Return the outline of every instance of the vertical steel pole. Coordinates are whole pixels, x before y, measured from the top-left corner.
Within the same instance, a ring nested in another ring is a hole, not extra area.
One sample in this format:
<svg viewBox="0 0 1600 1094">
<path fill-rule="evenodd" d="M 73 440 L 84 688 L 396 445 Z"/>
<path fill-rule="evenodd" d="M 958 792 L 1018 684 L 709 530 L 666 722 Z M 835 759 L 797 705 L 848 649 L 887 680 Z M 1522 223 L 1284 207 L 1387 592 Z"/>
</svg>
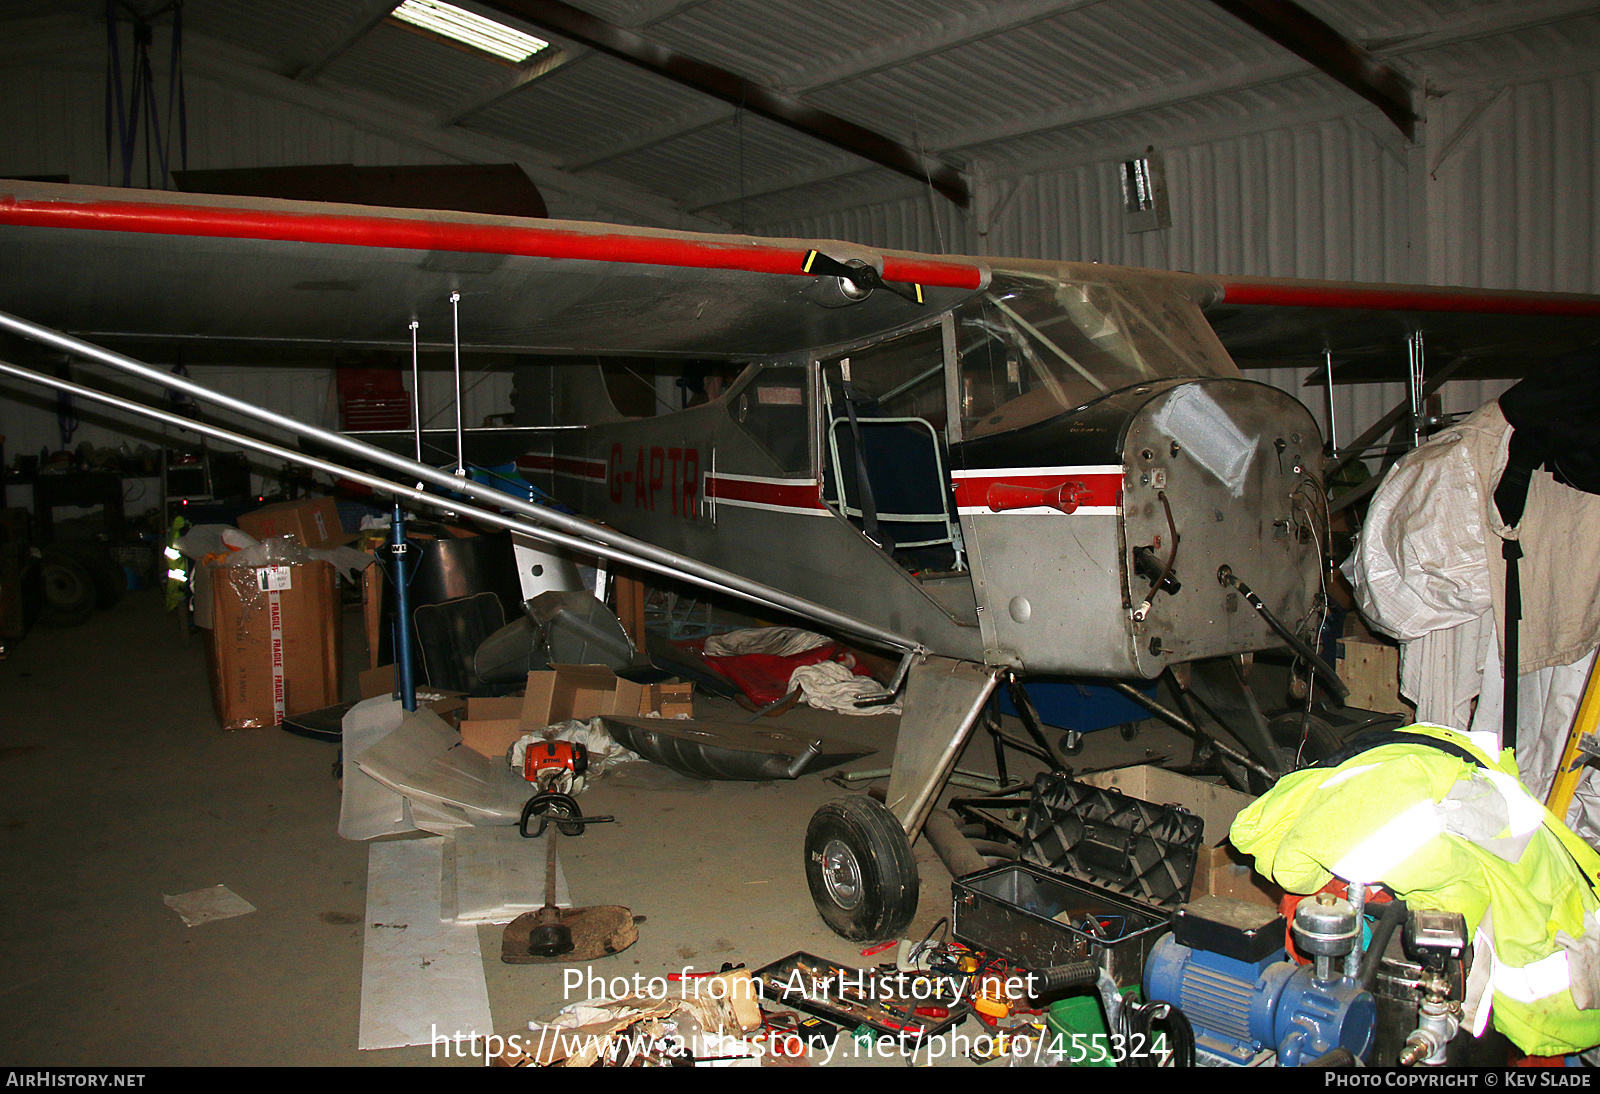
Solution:
<svg viewBox="0 0 1600 1094">
<path fill-rule="evenodd" d="M 418 344 L 418 335 L 419 323 L 414 317 L 410 323 L 412 359 L 412 382 L 411 407 L 413 419 L 414 447 L 414 458 L 418 463 L 422 462 L 422 424 L 420 414 L 420 374 Z"/>
<path fill-rule="evenodd" d="M 1413 447 L 1419 447 L 1425 440 L 1423 405 L 1424 363 L 1424 350 L 1423 337 L 1421 331 L 1416 331 L 1411 334 L 1408 345 L 1409 353 L 1408 392 L 1411 414 L 1412 436 Z"/>
<path fill-rule="evenodd" d="M 1326 402 L 1330 448 L 1330 458 L 1337 459 L 1339 454 L 1336 414 L 1334 399 L 1334 387 L 1331 349 L 1324 348 L 1324 364 L 1326 388 Z"/>
<path fill-rule="evenodd" d="M 408 712 L 415 711 L 416 705 L 414 648 L 410 615 L 408 546 L 405 537 L 405 517 L 398 498 L 393 505 L 391 528 L 390 546 L 396 602 L 396 620 L 394 632 L 396 675 L 396 684 L 403 707 Z"/>
<path fill-rule="evenodd" d="M 452 291 L 450 298 L 453 316 L 454 384 L 457 453 L 458 457 L 455 474 L 462 477 L 467 475 L 464 456 L 464 439 L 459 322 L 459 291 Z"/>
<path fill-rule="evenodd" d="M 415 671 L 415 654 L 410 615 L 408 548 L 405 537 L 405 514 L 397 497 L 392 510 L 390 546 L 395 587 L 396 609 L 395 646 L 396 684 L 403 707 L 408 712 L 416 710 Z M 422 426 L 420 414 L 420 374 L 418 344 L 419 323 L 414 317 L 409 324 L 412 342 L 412 405 L 415 460 L 422 463 Z"/>
</svg>

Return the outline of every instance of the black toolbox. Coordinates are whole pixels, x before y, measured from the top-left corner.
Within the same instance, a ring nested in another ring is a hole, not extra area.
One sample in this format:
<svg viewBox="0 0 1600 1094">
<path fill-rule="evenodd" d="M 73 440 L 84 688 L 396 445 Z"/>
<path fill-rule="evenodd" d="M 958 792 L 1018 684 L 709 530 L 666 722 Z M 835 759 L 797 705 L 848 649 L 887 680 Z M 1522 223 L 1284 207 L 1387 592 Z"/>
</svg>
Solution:
<svg viewBox="0 0 1600 1094">
<path fill-rule="evenodd" d="M 1024 829 L 1020 862 L 998 866 L 953 882 L 952 932 L 958 941 L 1031 970 L 1109 956 L 1108 969 L 1120 987 L 1139 984 L 1148 953 L 1171 926 L 1171 915 L 1188 899 L 1203 831 L 1202 818 L 1178 806 L 1151 804 L 1110 789 L 1095 788 L 1058 774 L 1042 773 L 1035 780 Z"/>
</svg>

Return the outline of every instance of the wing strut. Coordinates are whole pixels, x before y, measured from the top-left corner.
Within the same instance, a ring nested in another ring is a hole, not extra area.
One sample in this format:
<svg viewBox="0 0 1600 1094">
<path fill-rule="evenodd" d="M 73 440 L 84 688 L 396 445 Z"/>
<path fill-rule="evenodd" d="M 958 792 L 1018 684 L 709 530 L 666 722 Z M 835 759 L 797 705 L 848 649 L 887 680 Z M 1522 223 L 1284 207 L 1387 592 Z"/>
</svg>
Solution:
<svg viewBox="0 0 1600 1094">
<path fill-rule="evenodd" d="M 350 479 L 384 493 L 423 505 L 467 515 L 488 525 L 524 534 L 535 540 L 624 563 L 788 612 L 818 625 L 908 653 L 922 650 L 916 641 L 866 621 L 579 518 L 527 502 L 470 479 L 457 476 L 344 435 L 244 402 L 118 353 L 0 311 L 0 328 L 128 373 L 383 466 L 446 492 L 471 496 L 495 508 L 483 508 L 407 486 L 217 427 L 0 361 L 0 372 L 140 415 L 286 461 Z M 507 516 L 495 509 L 510 509 L 522 518 Z"/>
</svg>

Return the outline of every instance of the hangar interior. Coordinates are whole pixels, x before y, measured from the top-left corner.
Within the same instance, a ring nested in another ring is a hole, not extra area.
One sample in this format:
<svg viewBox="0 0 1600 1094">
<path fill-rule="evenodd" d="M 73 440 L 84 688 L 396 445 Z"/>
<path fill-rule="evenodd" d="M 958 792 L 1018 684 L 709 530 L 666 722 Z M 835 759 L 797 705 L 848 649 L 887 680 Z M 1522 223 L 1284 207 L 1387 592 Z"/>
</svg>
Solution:
<svg viewBox="0 0 1600 1094">
<path fill-rule="evenodd" d="M 1415 1066 L 1581 1065 L 1600 1038 L 1600 788 L 1591 789 L 1600 637 L 1600 407 L 1600 5 L 1588 0 L 461 0 L 0 0 L 0 764 L 7 1063 L 35 1067 L 692 1063 L 744 1066 L 1152 1063 Z"/>
</svg>

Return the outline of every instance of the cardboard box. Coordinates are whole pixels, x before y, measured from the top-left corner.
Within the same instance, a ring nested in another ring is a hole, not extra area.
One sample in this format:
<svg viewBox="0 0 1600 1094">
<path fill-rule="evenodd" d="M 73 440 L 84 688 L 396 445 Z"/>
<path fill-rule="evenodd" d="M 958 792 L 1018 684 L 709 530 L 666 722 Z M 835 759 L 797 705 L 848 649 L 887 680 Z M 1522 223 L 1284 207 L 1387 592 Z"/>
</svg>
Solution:
<svg viewBox="0 0 1600 1094">
<path fill-rule="evenodd" d="M 692 699 L 693 687 L 692 683 L 658 683 L 649 685 L 640 714 L 657 713 L 664 718 L 693 718 L 693 703 Z"/>
<path fill-rule="evenodd" d="M 212 626 L 208 634 L 207 658 L 216 713 L 224 728 L 233 729 L 276 726 L 284 717 L 338 704 L 341 666 L 341 616 L 333 566 L 319 561 L 302 564 L 255 567 L 212 566 L 210 572 Z"/>
<path fill-rule="evenodd" d="M 502 757 L 516 740 L 542 726 L 529 726 L 522 718 L 524 699 L 519 697 L 487 698 L 474 697 L 467 699 L 466 712 L 459 726 L 463 744 L 482 755 L 493 758 Z"/>
<path fill-rule="evenodd" d="M 537 729 L 569 720 L 586 721 L 598 716 L 611 714 L 634 715 L 641 713 L 647 694 L 646 686 L 618 678 L 611 669 L 598 665 L 572 665 L 552 664 L 549 671 L 530 672 L 521 717 L 524 722 Z"/>
<path fill-rule="evenodd" d="M 289 535 L 304 547 L 315 549 L 344 545 L 354 542 L 359 536 L 343 533 L 335 501 L 330 497 L 317 497 L 291 502 L 275 503 L 242 515 L 238 520 L 238 527 L 258 539 Z"/>
<path fill-rule="evenodd" d="M 469 698 L 460 729 L 464 744 L 485 756 L 500 757 L 520 736 L 569 720 L 587 721 L 601 715 L 638 716 L 658 712 L 669 718 L 680 712 L 692 714 L 692 684 L 659 684 L 646 686 L 618 678 L 610 669 L 599 665 L 552 665 L 549 670 L 531 672 L 523 697 Z"/>
<path fill-rule="evenodd" d="M 1228 897 L 1275 906 L 1283 890 L 1253 870 L 1253 859 L 1236 850 L 1226 841 L 1235 817 L 1254 800 L 1250 795 L 1163 769 L 1154 765 L 1141 765 L 1088 775 L 1079 781 L 1102 788 L 1115 789 L 1131 797 L 1153 803 L 1176 804 L 1201 817 L 1203 828 L 1190 899 L 1208 895 Z"/>
<path fill-rule="evenodd" d="M 467 708 L 468 700 L 464 694 L 446 689 L 436 689 L 423 685 L 418 687 L 416 692 L 419 704 L 439 715 L 454 728 L 461 712 Z M 396 666 L 389 664 L 363 670 L 358 677 L 358 694 L 362 700 L 385 696 L 393 696 L 396 690 L 395 679 Z"/>
</svg>

